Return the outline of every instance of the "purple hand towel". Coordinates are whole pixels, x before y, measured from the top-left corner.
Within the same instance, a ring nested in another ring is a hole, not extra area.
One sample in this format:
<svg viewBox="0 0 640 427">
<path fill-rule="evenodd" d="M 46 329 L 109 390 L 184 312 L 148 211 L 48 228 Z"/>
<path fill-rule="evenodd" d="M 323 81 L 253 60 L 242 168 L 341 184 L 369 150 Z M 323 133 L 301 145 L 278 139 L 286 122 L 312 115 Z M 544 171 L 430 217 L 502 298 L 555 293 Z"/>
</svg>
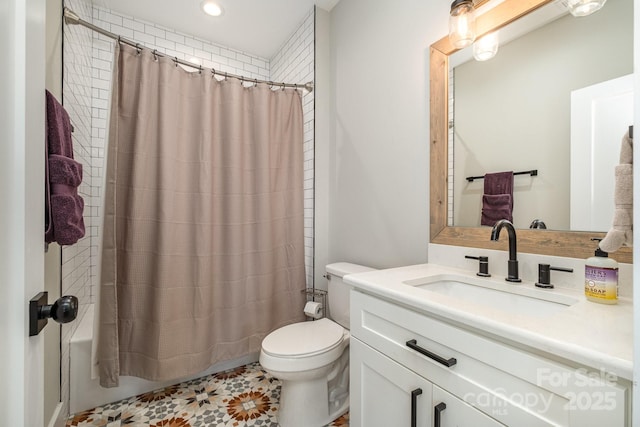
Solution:
<svg viewBox="0 0 640 427">
<path fill-rule="evenodd" d="M 484 178 L 484 190 L 482 212 L 481 221 L 481 225 L 493 226 L 495 222 L 501 219 L 506 219 L 513 221 L 512 213 L 513 209 L 513 171 L 486 174 Z"/>
<path fill-rule="evenodd" d="M 68 212 L 77 212 L 82 213 L 84 206 L 83 198 L 76 194 L 52 194 L 51 199 L 51 205 L 52 219 L 55 232 L 55 241 L 61 245 L 70 245 L 74 244 L 85 235 L 85 227 L 82 215 L 67 215 Z"/>
<path fill-rule="evenodd" d="M 82 165 L 78 162 L 64 156 L 54 154 L 49 156 L 48 160 L 49 172 L 49 181 L 52 187 L 57 184 L 62 184 L 69 187 L 73 190 L 81 184 L 82 180 Z"/>
<path fill-rule="evenodd" d="M 72 130 L 70 119 L 68 114 L 61 104 L 55 98 L 49 91 L 46 91 L 46 140 L 48 149 L 47 154 L 55 154 L 64 156 L 73 159 Z"/>
<path fill-rule="evenodd" d="M 45 199 L 45 239 L 46 243 L 57 242 L 61 245 L 72 245 L 85 235 L 85 229 L 83 215 L 84 201 L 78 194 L 77 189 L 82 181 L 82 165 L 73 159 L 73 150 L 71 136 L 71 124 L 68 114 L 55 98 L 46 90 L 46 124 L 45 141 L 47 150 Z"/>
<path fill-rule="evenodd" d="M 482 221 L 482 225 L 486 225 L 493 226 L 498 221 L 502 219 L 506 219 L 512 222 L 513 221 L 512 212 L 510 208 L 511 202 L 511 195 L 507 194 L 491 195 L 487 195 L 483 195 Z"/>
</svg>

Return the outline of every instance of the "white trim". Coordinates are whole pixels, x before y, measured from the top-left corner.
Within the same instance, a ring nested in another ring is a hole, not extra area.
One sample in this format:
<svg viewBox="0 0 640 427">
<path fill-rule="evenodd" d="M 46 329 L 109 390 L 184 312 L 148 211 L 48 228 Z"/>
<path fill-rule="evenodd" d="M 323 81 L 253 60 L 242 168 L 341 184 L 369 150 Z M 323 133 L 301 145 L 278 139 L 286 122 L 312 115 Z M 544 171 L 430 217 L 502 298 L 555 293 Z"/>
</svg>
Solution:
<svg viewBox="0 0 640 427">
<path fill-rule="evenodd" d="M 56 407 L 53 413 L 51 418 L 48 423 L 48 427 L 64 427 L 65 423 L 65 419 L 64 419 L 62 411 L 63 407 L 63 403 L 59 402 Z"/>
<path fill-rule="evenodd" d="M 0 4 L 0 49 L 3 53 L 3 77 L 0 81 L 0 177 L 0 234 L 5 242 L 0 247 L 0 299 L 7 309 L 0 311 L 0 330 L 4 351 L 0 351 L 0 410 L 3 425 L 18 426 L 43 426 L 43 340 L 41 336 L 28 338 L 28 300 L 43 289 L 44 283 L 44 127 L 45 35 L 45 0 L 3 0 Z"/>
<path fill-rule="evenodd" d="M 640 365 L 640 328 L 634 328 L 633 338 L 634 344 L 634 360 L 633 385 L 631 410 L 632 414 L 632 425 L 636 426 L 640 424 L 640 369 L 636 368 Z M 634 84 L 635 96 L 634 100 L 635 104 L 634 119 L 634 136 L 636 136 L 640 122 L 640 43 L 634 43 Z M 635 262 L 633 265 L 633 271 L 634 277 L 633 284 L 636 295 L 640 295 L 640 244 L 640 227 L 636 226 L 634 232 L 634 239 L 636 243 L 633 249 L 633 255 Z M 634 173 L 634 223 L 640 224 L 640 173 Z M 634 40 L 640 40 L 640 0 L 634 0 Z M 639 298 L 634 298 L 634 325 L 640 325 L 640 307 Z M 634 162 L 637 166 L 640 161 L 640 150 L 634 150 Z"/>
</svg>

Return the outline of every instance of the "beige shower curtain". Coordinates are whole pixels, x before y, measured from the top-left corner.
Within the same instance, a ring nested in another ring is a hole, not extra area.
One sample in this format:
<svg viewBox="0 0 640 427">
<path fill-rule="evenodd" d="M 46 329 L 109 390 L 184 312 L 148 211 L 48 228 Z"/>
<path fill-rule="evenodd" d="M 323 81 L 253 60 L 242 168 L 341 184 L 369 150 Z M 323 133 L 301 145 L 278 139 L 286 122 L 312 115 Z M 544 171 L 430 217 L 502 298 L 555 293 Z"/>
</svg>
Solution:
<svg viewBox="0 0 640 427">
<path fill-rule="evenodd" d="M 155 58 L 152 52 L 122 45 L 116 46 L 108 155 L 100 309 L 99 368 L 102 386 L 117 386 L 120 374 L 155 380 L 173 379 L 199 372 L 216 363 L 259 351 L 262 338 L 275 328 L 303 319 L 305 277 L 303 229 L 303 126 L 301 100 L 298 90 L 272 90 L 264 83 L 247 89 L 236 79 L 218 82 L 209 72 L 187 72 L 168 58 Z"/>
</svg>

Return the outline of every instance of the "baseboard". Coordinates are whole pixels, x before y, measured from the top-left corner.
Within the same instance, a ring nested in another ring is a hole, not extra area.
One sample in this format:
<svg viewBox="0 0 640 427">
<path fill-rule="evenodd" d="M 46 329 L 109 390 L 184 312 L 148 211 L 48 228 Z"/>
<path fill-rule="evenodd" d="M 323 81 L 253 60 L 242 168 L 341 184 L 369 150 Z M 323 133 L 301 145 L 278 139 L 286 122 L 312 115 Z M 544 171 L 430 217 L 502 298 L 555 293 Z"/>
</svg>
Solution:
<svg viewBox="0 0 640 427">
<path fill-rule="evenodd" d="M 59 402 L 56 406 L 53 413 L 51 418 L 48 423 L 48 427 L 64 427 L 65 423 L 65 420 L 63 416 L 63 403 Z"/>
</svg>

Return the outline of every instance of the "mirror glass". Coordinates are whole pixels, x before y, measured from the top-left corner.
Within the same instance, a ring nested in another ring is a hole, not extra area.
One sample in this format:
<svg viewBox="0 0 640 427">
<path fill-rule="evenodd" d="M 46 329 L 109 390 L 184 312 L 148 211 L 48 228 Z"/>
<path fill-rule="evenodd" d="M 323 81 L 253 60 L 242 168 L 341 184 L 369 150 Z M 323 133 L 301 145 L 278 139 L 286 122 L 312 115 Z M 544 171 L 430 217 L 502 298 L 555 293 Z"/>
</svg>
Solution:
<svg viewBox="0 0 640 427">
<path fill-rule="evenodd" d="M 500 46 L 495 58 L 482 62 L 472 59 L 471 47 L 455 53 L 450 59 L 449 199 L 454 201 L 449 204 L 447 225 L 459 227 L 479 227 L 485 180 L 467 178 L 495 172 L 537 170 L 537 175 L 515 175 L 513 185 L 513 221 L 517 228 L 528 228 L 534 219 L 542 220 L 548 229 L 580 231 L 608 231 L 613 215 L 614 166 L 618 164 L 620 143 L 633 118 L 633 85 L 629 75 L 633 72 L 633 0 L 611 0 L 599 11 L 587 17 L 576 18 L 568 14 L 561 2 L 553 2 L 500 30 Z"/>
</svg>

